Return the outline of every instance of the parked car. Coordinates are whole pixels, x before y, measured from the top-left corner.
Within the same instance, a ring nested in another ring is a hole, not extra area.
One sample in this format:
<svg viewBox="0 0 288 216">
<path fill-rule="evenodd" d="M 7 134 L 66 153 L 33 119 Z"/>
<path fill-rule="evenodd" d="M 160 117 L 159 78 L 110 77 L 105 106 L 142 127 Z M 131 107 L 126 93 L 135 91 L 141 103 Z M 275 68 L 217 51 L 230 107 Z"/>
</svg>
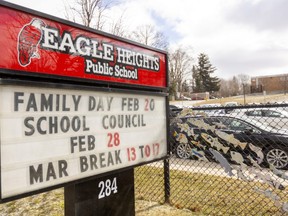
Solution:
<svg viewBox="0 0 288 216">
<path fill-rule="evenodd" d="M 230 107 L 233 106 L 231 107 L 238 106 L 238 102 L 232 102 L 234 101 L 230 102 L 226 102 L 225 101 L 224 106 L 229 107 Z"/>
<path fill-rule="evenodd" d="M 178 113 L 182 111 L 182 108 L 177 107 L 176 105 L 171 105 L 170 103 L 169 108 L 169 112 L 170 118 L 176 117 L 178 114 Z"/>
<path fill-rule="evenodd" d="M 282 109 L 274 108 L 253 108 L 249 109 L 235 109 L 231 112 L 230 113 L 231 115 L 244 116 L 249 118 L 250 119 L 256 120 L 263 123 L 270 125 L 272 127 L 281 129 L 284 128 L 288 129 L 288 112 Z"/>
<path fill-rule="evenodd" d="M 202 112 L 203 112 L 210 116 L 211 115 L 225 114 L 225 110 L 223 109 L 219 109 L 221 108 L 221 104 L 219 103 L 216 103 L 212 104 L 203 104 L 199 105 L 198 109 L 196 110 Z M 205 109 L 208 108 L 210 109 Z"/>
<path fill-rule="evenodd" d="M 278 169 L 287 168 L 288 166 L 288 130 L 283 130 L 281 131 L 245 117 L 232 117 L 225 115 L 221 116 L 199 117 L 188 116 L 190 117 L 179 118 L 177 122 L 171 125 L 172 140 L 171 144 L 173 153 L 174 152 L 178 158 L 204 158 L 210 161 L 213 160 L 213 156 L 210 150 L 211 148 L 216 150 L 224 156 L 228 161 L 235 162 L 235 157 L 233 160 L 233 154 L 243 158 L 243 163 L 250 165 L 256 162 L 260 165 L 266 166 L 271 165 Z"/>
<path fill-rule="evenodd" d="M 224 105 L 225 108 L 226 106 L 225 113 L 229 113 L 233 111 L 235 108 L 236 107 L 239 105 L 238 102 L 225 102 Z"/>
<path fill-rule="evenodd" d="M 221 107 L 221 104 L 219 103 L 214 103 L 212 104 L 202 104 L 198 106 L 202 108 L 211 107 Z"/>
<path fill-rule="evenodd" d="M 180 100 L 193 100 L 191 98 L 184 96 L 180 96 Z"/>
</svg>

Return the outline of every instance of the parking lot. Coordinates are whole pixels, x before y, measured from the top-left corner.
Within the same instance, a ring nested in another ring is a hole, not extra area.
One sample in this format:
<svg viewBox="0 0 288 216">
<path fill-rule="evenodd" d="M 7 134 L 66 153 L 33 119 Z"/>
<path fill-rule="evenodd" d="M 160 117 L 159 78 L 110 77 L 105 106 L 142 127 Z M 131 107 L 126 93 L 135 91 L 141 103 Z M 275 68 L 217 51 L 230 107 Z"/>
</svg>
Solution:
<svg viewBox="0 0 288 216">
<path fill-rule="evenodd" d="M 228 107 L 229 113 L 225 107 L 209 108 L 196 107 L 191 109 L 181 108 L 170 117 L 170 157 L 165 163 L 161 161 L 146 165 L 145 173 L 157 169 L 163 170 L 165 199 L 175 206 L 179 206 L 190 209 L 202 215 L 288 215 L 288 133 L 285 127 L 288 123 L 285 115 L 265 117 L 261 116 L 256 117 L 250 116 L 248 112 L 263 110 L 276 111 L 285 110 L 287 105 L 268 105 L 246 106 Z M 159 178 L 151 188 L 160 183 Z M 154 179 L 155 174 L 151 174 L 150 180 Z M 225 110 L 219 114 L 219 109 Z"/>
</svg>

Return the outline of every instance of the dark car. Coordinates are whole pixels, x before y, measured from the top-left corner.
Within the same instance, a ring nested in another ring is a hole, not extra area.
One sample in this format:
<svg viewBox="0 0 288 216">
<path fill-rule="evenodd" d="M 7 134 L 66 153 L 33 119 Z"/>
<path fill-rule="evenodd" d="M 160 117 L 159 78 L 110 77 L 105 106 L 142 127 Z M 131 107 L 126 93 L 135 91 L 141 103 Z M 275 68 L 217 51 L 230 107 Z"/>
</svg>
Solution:
<svg viewBox="0 0 288 216">
<path fill-rule="evenodd" d="M 250 165 L 256 162 L 260 165 L 272 165 L 276 168 L 280 169 L 288 167 L 288 140 L 287 131 L 278 130 L 262 123 L 241 116 L 241 118 L 222 115 L 224 116 L 195 117 L 190 116 L 176 119 L 178 120 L 171 123 L 171 131 L 172 137 L 171 148 L 177 157 L 186 159 L 191 157 L 208 160 L 213 160 L 213 154 L 211 154 L 211 149 L 216 150 L 228 160 L 240 164 L 243 158 L 243 163 Z"/>
<path fill-rule="evenodd" d="M 171 118 L 176 117 L 183 109 L 178 107 L 174 105 L 169 105 L 169 114 Z"/>
</svg>

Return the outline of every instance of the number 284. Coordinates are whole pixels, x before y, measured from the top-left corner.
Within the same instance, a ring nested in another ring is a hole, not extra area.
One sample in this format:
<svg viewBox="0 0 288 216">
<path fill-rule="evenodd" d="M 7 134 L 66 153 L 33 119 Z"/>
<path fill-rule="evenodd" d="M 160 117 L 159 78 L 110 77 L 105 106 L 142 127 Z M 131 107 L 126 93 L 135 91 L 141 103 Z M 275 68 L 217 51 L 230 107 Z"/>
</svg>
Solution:
<svg viewBox="0 0 288 216">
<path fill-rule="evenodd" d="M 113 180 L 108 179 L 104 181 L 100 181 L 98 185 L 98 188 L 100 188 L 100 191 L 98 195 L 98 199 L 100 199 L 110 196 L 112 194 L 114 194 L 118 192 L 117 182 L 117 178 L 116 177 L 112 179 Z"/>
</svg>

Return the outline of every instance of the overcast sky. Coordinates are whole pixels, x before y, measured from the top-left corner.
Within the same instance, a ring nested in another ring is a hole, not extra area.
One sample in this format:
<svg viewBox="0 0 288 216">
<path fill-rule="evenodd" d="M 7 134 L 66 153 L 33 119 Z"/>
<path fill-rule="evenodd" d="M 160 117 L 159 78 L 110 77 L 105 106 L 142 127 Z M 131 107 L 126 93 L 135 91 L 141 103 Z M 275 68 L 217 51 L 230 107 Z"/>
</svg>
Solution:
<svg viewBox="0 0 288 216">
<path fill-rule="evenodd" d="M 200 53 L 204 53 L 208 55 L 213 66 L 218 69 L 215 73 L 218 77 L 227 79 L 239 74 L 246 74 L 250 76 L 256 76 L 288 73 L 288 1 L 286 0 L 179 0 L 175 1 L 161 0 L 117 0 L 117 4 L 111 10 L 110 15 L 121 17 L 124 13 L 125 27 L 132 29 L 139 25 L 150 24 L 154 25 L 168 37 L 171 49 L 179 46 L 192 48 L 192 55 L 196 61 L 197 57 Z M 13 3 L 59 17 L 64 18 L 64 2 L 71 5 L 76 0 L 7 0 Z"/>
</svg>

